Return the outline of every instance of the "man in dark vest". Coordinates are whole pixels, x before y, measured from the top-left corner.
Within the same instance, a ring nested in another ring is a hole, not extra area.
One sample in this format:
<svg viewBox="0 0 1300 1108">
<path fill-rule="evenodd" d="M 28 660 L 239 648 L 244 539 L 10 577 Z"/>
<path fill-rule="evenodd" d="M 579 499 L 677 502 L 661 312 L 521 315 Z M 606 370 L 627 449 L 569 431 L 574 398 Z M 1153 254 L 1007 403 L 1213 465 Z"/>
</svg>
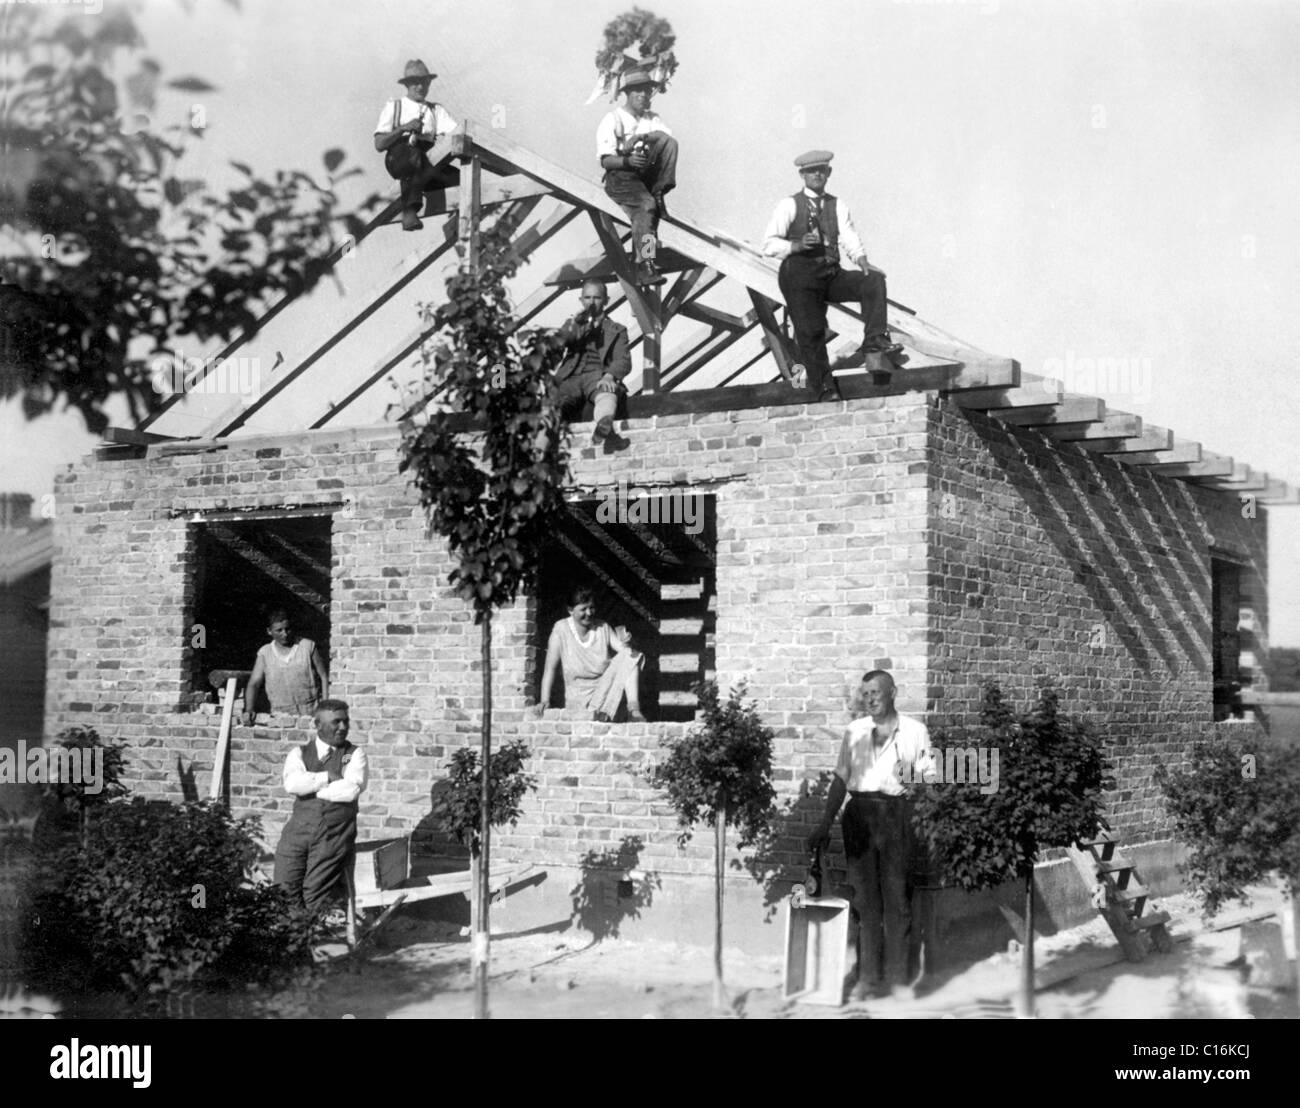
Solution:
<svg viewBox="0 0 1300 1108">
<path fill-rule="evenodd" d="M 781 259 L 779 285 L 788 307 L 808 385 L 820 400 L 841 399 L 828 359 L 827 302 L 860 301 L 865 337 L 858 354 L 896 352 L 902 347 L 890 341 L 887 323 L 887 297 L 884 273 L 870 265 L 847 205 L 824 190 L 831 173 L 832 152 L 814 149 L 795 159 L 805 187 L 779 203 L 765 231 L 764 253 Z M 840 268 L 841 253 L 858 268 L 854 271 Z"/>
<path fill-rule="evenodd" d="M 348 742 L 350 723 L 348 705 L 340 699 L 323 699 L 315 709 L 316 738 L 288 752 L 283 772 L 284 789 L 295 797 L 292 813 L 281 835 L 275 856 L 274 883 L 284 886 L 312 912 L 321 913 L 328 907 L 331 894 L 351 861 L 355 841 L 358 799 L 368 780 L 365 750 Z"/>
<path fill-rule="evenodd" d="M 631 369 L 629 338 L 626 328 L 610 319 L 604 313 L 608 303 L 608 295 L 604 282 L 589 279 L 583 286 L 580 299 L 585 309 L 599 314 L 599 326 L 580 349 L 569 355 L 555 371 L 555 379 L 559 386 L 557 398 L 563 419 L 570 420 L 580 417 L 586 402 L 591 401 L 594 411 L 593 443 L 601 443 L 612 433 L 619 392 Z"/>
</svg>

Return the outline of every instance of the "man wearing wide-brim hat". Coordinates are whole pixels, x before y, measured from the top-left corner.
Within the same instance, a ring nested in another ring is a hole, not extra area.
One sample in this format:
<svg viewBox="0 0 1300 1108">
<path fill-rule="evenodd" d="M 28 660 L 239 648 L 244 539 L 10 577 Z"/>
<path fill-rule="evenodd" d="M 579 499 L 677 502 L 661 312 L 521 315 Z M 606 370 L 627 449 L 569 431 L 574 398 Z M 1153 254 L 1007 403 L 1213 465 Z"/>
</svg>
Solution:
<svg viewBox="0 0 1300 1108">
<path fill-rule="evenodd" d="M 782 259 L 778 280 L 789 310 L 802 363 L 807 371 L 807 384 L 820 400 L 841 399 L 831 371 L 827 351 L 828 334 L 827 302 L 860 302 L 864 326 L 864 340 L 857 353 L 896 353 L 902 348 L 890 340 L 887 322 L 887 297 L 884 273 L 870 265 L 847 204 L 826 192 L 833 152 L 812 149 L 794 160 L 803 181 L 803 189 L 779 202 L 765 231 L 764 253 Z M 840 266 L 841 254 L 857 268 L 846 270 Z"/>
<path fill-rule="evenodd" d="M 596 134 L 597 154 L 604 172 L 605 192 L 625 210 L 631 223 L 633 254 L 637 282 L 646 285 L 661 282 L 655 263 L 658 248 L 657 229 L 660 217 L 666 215 L 665 194 L 674 189 L 678 146 L 669 129 L 649 106 L 660 84 L 649 66 L 632 66 L 621 75 L 619 86 L 626 102 L 603 117 Z"/>
<path fill-rule="evenodd" d="M 374 149 L 385 154 L 385 165 L 390 175 L 400 183 L 404 230 L 419 230 L 423 225 L 419 217 L 425 189 L 455 187 L 460 179 L 457 170 L 450 166 L 435 168 L 428 162 L 427 153 L 439 137 L 455 130 L 457 123 L 440 105 L 426 100 L 430 85 L 436 77 L 420 59 L 407 61 L 400 83 L 406 87 L 406 95 L 386 102 L 375 128 Z"/>
</svg>

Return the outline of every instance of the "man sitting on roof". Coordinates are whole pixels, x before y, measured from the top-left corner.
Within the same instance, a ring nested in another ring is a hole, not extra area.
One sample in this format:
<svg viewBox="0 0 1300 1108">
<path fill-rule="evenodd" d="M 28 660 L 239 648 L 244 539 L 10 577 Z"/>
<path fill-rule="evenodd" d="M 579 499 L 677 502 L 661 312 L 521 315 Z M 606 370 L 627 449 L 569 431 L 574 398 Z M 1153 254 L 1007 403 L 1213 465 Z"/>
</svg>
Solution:
<svg viewBox="0 0 1300 1108">
<path fill-rule="evenodd" d="M 457 123 L 440 105 L 425 101 L 432 79 L 436 78 L 420 59 L 408 61 L 399 83 L 406 87 L 406 95 L 386 103 L 377 122 L 374 135 L 375 150 L 385 153 L 385 164 L 388 174 L 400 182 L 404 231 L 418 230 L 424 225 L 419 217 L 425 189 L 455 187 L 459 180 L 458 170 L 450 166 L 436 168 L 429 163 L 427 153 L 439 137 L 455 130 Z"/>
<path fill-rule="evenodd" d="M 554 373 L 558 387 L 557 401 L 564 419 L 577 419 L 587 401 L 592 403 L 595 422 L 592 441 L 599 444 L 610 436 L 620 390 L 632 367 L 627 329 L 604 315 L 608 302 L 608 293 L 603 281 L 589 278 L 582 287 L 581 300 L 584 310 L 600 312 L 599 328 L 593 331 L 583 346 L 566 357 Z"/>
<path fill-rule="evenodd" d="M 824 190 L 831 173 L 832 152 L 814 149 L 794 159 L 805 187 L 778 203 L 765 232 L 764 253 L 782 259 L 778 279 L 790 313 L 801 360 L 807 372 L 807 385 L 822 400 L 841 398 L 828 360 L 827 302 L 860 301 L 865 335 L 858 354 L 898 352 L 902 347 L 891 341 L 887 324 L 887 297 L 884 273 L 870 265 L 847 205 Z M 841 252 L 861 271 L 846 271 L 839 266 Z"/>
<path fill-rule="evenodd" d="M 637 284 L 649 285 L 661 282 L 654 260 L 658 249 L 657 230 L 659 219 L 667 214 L 663 196 L 676 186 L 677 141 L 658 115 L 649 108 L 658 84 L 648 68 L 638 66 L 621 77 L 620 84 L 626 103 L 608 113 L 599 124 L 596 135 L 597 155 L 605 172 L 604 185 L 606 193 L 624 209 L 631 223 L 633 254 Z"/>
</svg>

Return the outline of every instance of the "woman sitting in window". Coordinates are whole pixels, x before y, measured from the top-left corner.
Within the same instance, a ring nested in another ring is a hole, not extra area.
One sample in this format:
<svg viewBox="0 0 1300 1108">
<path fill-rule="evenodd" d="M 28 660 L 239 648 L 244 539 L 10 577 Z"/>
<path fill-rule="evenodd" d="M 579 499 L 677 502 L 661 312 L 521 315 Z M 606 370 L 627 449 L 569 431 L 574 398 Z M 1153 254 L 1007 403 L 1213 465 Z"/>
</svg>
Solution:
<svg viewBox="0 0 1300 1108">
<path fill-rule="evenodd" d="M 633 647 L 630 634 L 625 627 L 613 628 L 597 619 L 593 589 L 580 585 L 571 593 L 568 617 L 555 622 L 549 637 L 538 705 L 533 713 L 539 715 L 550 703 L 557 668 L 562 668 L 566 694 L 566 708 L 591 708 L 595 719 L 608 722 L 616 717 L 626 697 L 629 721 L 645 722 L 639 704 L 639 676 L 645 657 Z"/>
</svg>

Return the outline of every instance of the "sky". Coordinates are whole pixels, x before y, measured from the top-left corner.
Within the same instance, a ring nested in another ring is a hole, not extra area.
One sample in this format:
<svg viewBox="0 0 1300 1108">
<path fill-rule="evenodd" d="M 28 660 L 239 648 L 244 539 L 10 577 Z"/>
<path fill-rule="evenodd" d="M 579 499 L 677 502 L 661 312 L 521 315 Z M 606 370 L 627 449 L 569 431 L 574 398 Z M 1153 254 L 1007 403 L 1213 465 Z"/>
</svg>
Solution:
<svg viewBox="0 0 1300 1108">
<path fill-rule="evenodd" d="M 1300 2 L 1265 0 L 826 0 L 815 5 L 765 0 L 649 0 L 677 32 L 678 75 L 655 104 L 682 144 L 674 212 L 757 243 L 775 201 L 798 186 L 791 159 L 812 147 L 836 152 L 831 189 L 851 205 L 873 262 L 889 272 L 890 294 L 948 332 L 1089 394 L 1281 479 L 1300 485 L 1300 384 L 1290 365 L 1300 344 L 1300 92 L 1293 66 L 1300 40 Z M 391 186 L 370 143 L 374 122 L 409 58 L 421 57 L 439 76 L 430 93 L 459 119 L 472 118 L 596 181 L 593 133 L 607 102 L 588 105 L 603 28 L 630 0 L 389 0 L 362 5 L 340 0 L 243 0 L 243 5 L 147 0 L 137 6 L 139 25 L 167 76 L 199 75 L 219 88 L 201 99 L 208 130 L 185 169 L 218 185 L 234 179 L 226 163 L 239 158 L 264 174 L 283 167 L 317 168 L 324 149 L 341 146 L 367 174 L 349 184 L 352 197 Z M 12 403 L 0 408 L 0 472 L 5 490 L 47 493 L 56 470 L 93 447 L 74 416 L 52 416 L 27 424 Z M 1300 507 L 1270 511 L 1272 644 L 1300 647 Z M 410 255 L 396 231 L 344 278 L 353 291 Z M 415 323 L 410 305 L 394 305 L 394 318 L 374 321 L 381 346 Z M 157 123 L 182 121 L 195 97 L 174 92 L 158 104 Z M 1086 368 L 1100 358 L 1128 370 L 1096 378 Z M 318 319 L 342 309 L 321 298 Z"/>
</svg>

